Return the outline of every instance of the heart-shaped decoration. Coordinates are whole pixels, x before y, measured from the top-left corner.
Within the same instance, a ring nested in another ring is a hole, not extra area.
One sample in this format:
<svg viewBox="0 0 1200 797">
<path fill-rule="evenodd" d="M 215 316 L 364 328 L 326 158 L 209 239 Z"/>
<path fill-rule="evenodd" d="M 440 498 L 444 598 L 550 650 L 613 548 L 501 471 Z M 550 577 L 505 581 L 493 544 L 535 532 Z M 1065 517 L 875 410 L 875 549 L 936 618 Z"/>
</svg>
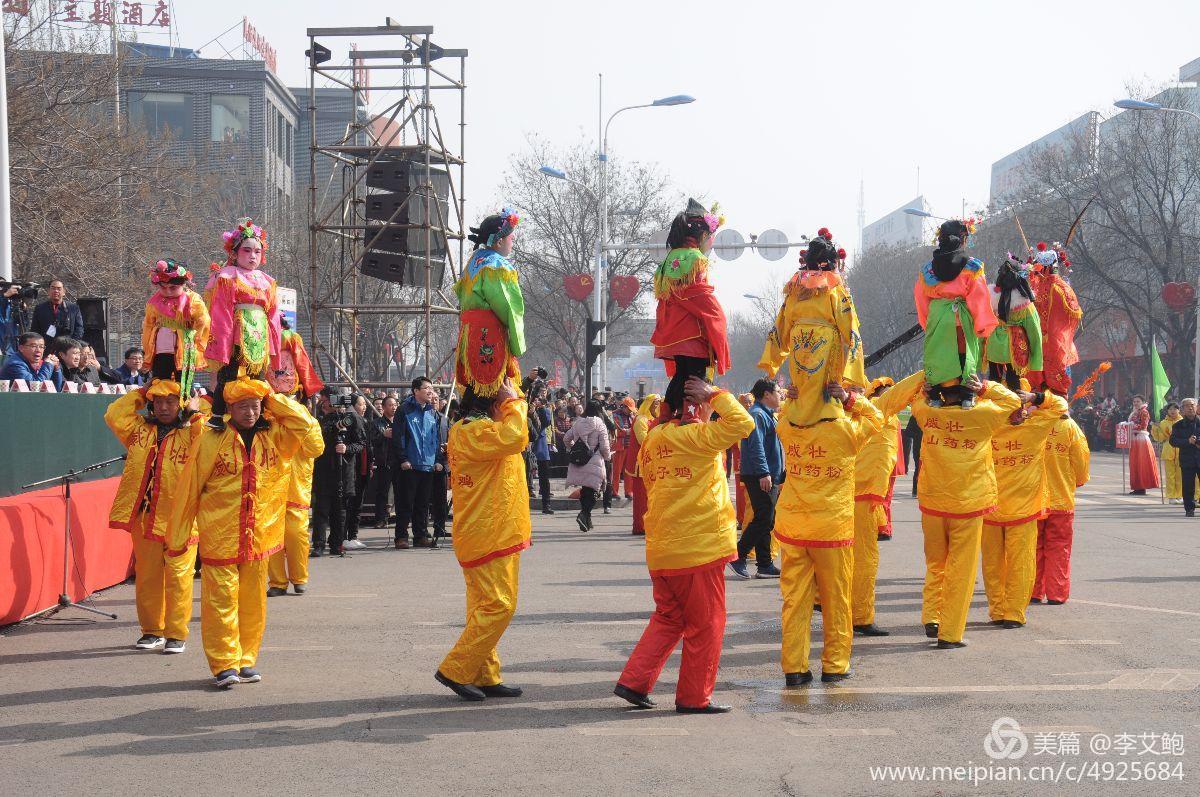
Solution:
<svg viewBox="0 0 1200 797">
<path fill-rule="evenodd" d="M 610 293 L 619 306 L 623 309 L 629 307 L 636 298 L 641 288 L 641 281 L 633 276 L 625 275 L 623 276 L 615 276 L 610 279 Z"/>
<path fill-rule="evenodd" d="M 1161 294 L 1164 302 L 1172 312 L 1180 312 L 1194 306 L 1196 299 L 1196 289 L 1190 282 L 1173 282 L 1164 285 Z"/>
<path fill-rule="evenodd" d="M 582 274 L 564 275 L 563 279 L 564 289 L 570 299 L 583 303 L 592 293 L 595 282 L 591 274 L 584 273 Z"/>
</svg>

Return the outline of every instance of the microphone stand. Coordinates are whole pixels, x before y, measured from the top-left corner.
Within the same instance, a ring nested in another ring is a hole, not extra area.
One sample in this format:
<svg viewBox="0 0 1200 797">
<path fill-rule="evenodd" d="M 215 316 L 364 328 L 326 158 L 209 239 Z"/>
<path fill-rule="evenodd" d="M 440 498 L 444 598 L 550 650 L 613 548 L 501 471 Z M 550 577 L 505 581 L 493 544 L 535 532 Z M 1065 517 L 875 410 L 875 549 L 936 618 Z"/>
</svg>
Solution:
<svg viewBox="0 0 1200 797">
<path fill-rule="evenodd" d="M 62 590 L 58 598 L 58 606 L 62 608 L 75 608 L 107 617 L 116 620 L 118 615 L 71 601 L 68 590 L 71 537 L 70 539 L 71 519 L 71 484 L 79 479 L 83 474 L 103 468 L 126 459 L 125 455 L 90 465 L 78 470 L 70 470 L 65 474 L 22 486 L 25 490 L 56 482 L 63 484 L 65 509 Z"/>
</svg>

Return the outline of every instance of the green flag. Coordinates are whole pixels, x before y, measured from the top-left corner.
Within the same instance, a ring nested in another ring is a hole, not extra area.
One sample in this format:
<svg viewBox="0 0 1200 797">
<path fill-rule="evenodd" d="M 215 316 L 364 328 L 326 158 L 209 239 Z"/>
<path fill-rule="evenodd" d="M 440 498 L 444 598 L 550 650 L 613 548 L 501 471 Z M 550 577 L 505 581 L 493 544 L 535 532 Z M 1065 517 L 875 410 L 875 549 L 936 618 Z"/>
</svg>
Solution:
<svg viewBox="0 0 1200 797">
<path fill-rule="evenodd" d="M 1170 389 L 1171 385 L 1161 361 L 1153 335 L 1151 345 L 1151 366 L 1152 386 L 1151 405 L 1152 419 L 1156 421 L 1160 416 L 1161 411 L 1165 404 L 1165 396 Z"/>
</svg>

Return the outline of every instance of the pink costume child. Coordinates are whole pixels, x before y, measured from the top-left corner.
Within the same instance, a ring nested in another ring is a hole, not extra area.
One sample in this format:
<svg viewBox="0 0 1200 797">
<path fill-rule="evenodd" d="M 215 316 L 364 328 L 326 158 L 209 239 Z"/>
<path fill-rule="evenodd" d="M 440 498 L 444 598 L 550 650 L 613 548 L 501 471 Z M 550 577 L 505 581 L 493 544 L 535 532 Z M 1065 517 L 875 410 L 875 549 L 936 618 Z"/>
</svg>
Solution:
<svg viewBox="0 0 1200 797">
<path fill-rule="evenodd" d="M 226 410 L 223 393 L 225 383 L 244 375 L 266 381 L 266 370 L 278 370 L 281 338 L 281 316 L 277 304 L 275 280 L 259 267 L 265 263 L 266 233 L 249 218 L 243 218 L 234 229 L 223 234 L 227 260 L 223 267 L 211 266 L 213 272 L 205 292 L 211 318 L 212 332 L 205 354 L 208 361 L 219 366 L 214 379 L 213 423 L 219 424 Z"/>
<path fill-rule="evenodd" d="M 181 385 L 180 395 L 184 404 L 190 397 L 195 371 L 208 368 L 204 353 L 209 341 L 210 318 L 204 302 L 200 295 L 191 289 L 193 276 L 185 263 L 169 259 L 157 260 L 151 274 L 151 282 L 158 287 L 147 302 L 142 330 L 142 347 L 150 359 L 153 378 L 175 381 Z"/>
</svg>

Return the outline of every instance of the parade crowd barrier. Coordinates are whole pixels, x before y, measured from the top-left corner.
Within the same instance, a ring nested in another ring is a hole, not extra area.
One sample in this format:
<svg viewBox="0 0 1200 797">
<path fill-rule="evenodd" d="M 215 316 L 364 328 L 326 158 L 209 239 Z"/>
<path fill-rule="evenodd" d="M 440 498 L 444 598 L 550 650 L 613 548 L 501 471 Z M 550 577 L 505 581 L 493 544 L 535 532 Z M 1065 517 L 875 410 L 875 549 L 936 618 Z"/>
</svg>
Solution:
<svg viewBox="0 0 1200 797">
<path fill-rule="evenodd" d="M 103 422 L 103 413 L 115 396 L 0 392 L 0 418 L 5 422 L 0 434 L 0 626 L 56 605 L 61 588 L 65 505 L 60 485 L 22 493 L 20 486 L 121 455 L 124 451 Z M 121 472 L 119 463 L 95 474 L 101 478 L 72 486 L 72 526 L 69 593 L 76 601 L 95 591 L 122 582 L 132 571 L 132 550 L 128 532 L 108 528 L 108 514 Z"/>
</svg>

